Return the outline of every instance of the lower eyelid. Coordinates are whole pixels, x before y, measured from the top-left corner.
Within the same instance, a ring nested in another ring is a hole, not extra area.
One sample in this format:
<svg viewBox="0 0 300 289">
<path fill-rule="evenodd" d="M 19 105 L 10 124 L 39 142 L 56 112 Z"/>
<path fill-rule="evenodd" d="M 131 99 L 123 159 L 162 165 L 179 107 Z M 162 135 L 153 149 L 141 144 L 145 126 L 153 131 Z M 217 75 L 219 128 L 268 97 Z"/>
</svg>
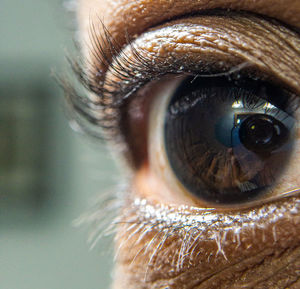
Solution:
<svg viewBox="0 0 300 289">
<path fill-rule="evenodd" d="M 130 202 L 124 213 L 117 240 L 122 249 L 119 257 L 120 261 L 142 276 L 148 271 L 147 275 L 145 281 L 150 282 L 157 279 L 174 278 L 179 274 L 183 276 L 193 272 L 193 280 L 199 280 L 206 279 L 208 273 L 212 275 L 245 260 L 253 258 L 255 265 L 256 256 L 260 260 L 273 254 L 277 254 L 290 248 L 297 248 L 295 253 L 299 258 L 300 226 L 300 201 L 298 197 L 240 212 L 217 213 L 213 210 L 192 208 L 188 206 L 174 206 L 154 205 L 145 200 L 137 197 Z M 251 261 L 247 261 L 245 271 Z M 124 235 L 131 238 L 124 240 Z M 230 274 L 236 274 L 233 269 Z M 243 282 L 247 282 L 247 278 L 244 278 Z M 284 258 L 281 262 L 287 262 Z"/>
</svg>

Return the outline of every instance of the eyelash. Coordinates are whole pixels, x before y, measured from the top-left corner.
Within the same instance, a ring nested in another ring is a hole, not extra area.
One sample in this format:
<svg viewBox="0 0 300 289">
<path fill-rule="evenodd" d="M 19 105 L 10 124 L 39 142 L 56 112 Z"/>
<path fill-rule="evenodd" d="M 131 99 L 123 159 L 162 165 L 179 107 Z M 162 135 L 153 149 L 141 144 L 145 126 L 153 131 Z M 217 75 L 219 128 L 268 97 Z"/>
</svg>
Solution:
<svg viewBox="0 0 300 289">
<path fill-rule="evenodd" d="M 79 60 L 72 58 L 68 59 L 73 72 L 82 87 L 86 89 L 84 93 L 70 84 L 70 81 L 60 81 L 64 89 L 67 106 L 67 112 L 73 123 L 75 122 L 77 128 L 91 136 L 100 139 L 115 139 L 119 133 L 120 111 L 126 99 L 146 83 L 150 82 L 166 73 L 166 71 L 158 71 L 153 69 L 150 62 L 139 53 L 131 45 L 131 49 L 135 59 L 130 59 L 126 54 L 120 51 L 120 46 L 116 43 L 102 23 L 104 34 L 101 39 L 108 48 L 105 50 L 97 38 L 96 33 L 96 28 L 92 24 L 90 33 L 91 47 L 95 61 L 88 63 L 79 56 Z M 105 88 L 104 81 L 108 69 L 119 81 L 105 81 Z M 97 99 L 92 100 L 88 93 L 92 93 Z M 103 67 L 102 71 L 98 67 Z"/>
<path fill-rule="evenodd" d="M 131 96 L 147 83 L 160 79 L 167 74 L 184 74 L 196 77 L 218 77 L 222 76 L 231 77 L 237 75 L 245 75 L 256 80 L 264 80 L 269 77 L 260 75 L 260 71 L 252 70 L 251 64 L 244 62 L 220 73 L 220 69 L 215 68 L 213 63 L 204 64 L 194 67 L 185 67 L 185 62 L 184 60 L 159 57 L 155 56 L 155 63 L 150 59 L 137 50 L 127 37 L 127 44 L 130 48 L 130 53 L 128 54 L 122 50 L 120 46 L 113 38 L 102 22 L 101 27 L 104 32 L 98 39 L 96 26 L 91 23 L 90 32 L 90 40 L 91 44 L 90 49 L 93 61 L 83 60 L 83 57 L 77 58 L 73 57 L 68 58 L 72 70 L 81 86 L 81 88 L 76 88 L 72 85 L 72 81 L 61 80 L 60 82 L 64 89 L 67 108 L 67 114 L 71 121 L 71 125 L 77 130 L 97 139 L 106 140 L 113 140 L 117 142 L 123 142 L 120 126 L 123 105 L 131 98 Z M 116 80 L 107 80 L 106 75 L 108 71 L 113 75 Z M 243 71 L 249 69 L 248 73 Z"/>
</svg>

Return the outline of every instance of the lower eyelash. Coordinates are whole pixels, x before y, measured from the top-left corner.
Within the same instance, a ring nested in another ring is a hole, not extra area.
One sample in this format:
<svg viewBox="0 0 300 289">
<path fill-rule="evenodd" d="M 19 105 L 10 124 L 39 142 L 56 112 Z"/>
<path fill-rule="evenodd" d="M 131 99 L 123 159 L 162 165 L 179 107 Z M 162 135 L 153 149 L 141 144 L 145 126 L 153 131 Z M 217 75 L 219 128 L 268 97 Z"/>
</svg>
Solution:
<svg viewBox="0 0 300 289">
<path fill-rule="evenodd" d="M 267 226 L 272 226 L 273 243 L 277 242 L 276 224 L 280 218 L 287 217 L 286 213 L 290 215 L 290 220 L 300 212 L 299 190 L 289 193 L 284 197 L 293 199 L 293 203 L 271 204 L 260 207 L 248 214 L 247 212 L 218 212 L 214 209 L 207 209 L 191 208 L 187 206 L 173 207 L 160 204 L 154 205 L 142 198 L 126 199 L 125 196 L 131 195 L 126 186 L 120 186 L 114 195 L 110 192 L 102 196 L 95 204 L 93 210 L 82 216 L 76 221 L 75 225 L 87 224 L 92 227 L 92 232 L 89 237 L 91 248 L 95 247 L 100 239 L 111 234 L 116 234 L 115 241 L 118 245 L 115 255 L 115 261 L 123 247 L 130 247 L 128 252 L 135 251 L 134 255 L 130 261 L 130 265 L 134 265 L 137 257 L 147 255 L 145 270 L 150 266 L 156 266 L 157 256 L 166 257 L 175 269 L 179 272 L 187 262 L 191 262 L 201 253 L 209 258 L 217 258 L 220 254 L 227 262 L 226 242 L 234 243 L 237 249 L 241 246 L 243 232 L 248 231 L 252 232 L 253 237 L 257 238 L 255 231 L 257 229 L 264 231 Z M 202 252 L 198 242 L 206 242 L 213 241 L 216 245 L 216 250 Z M 170 239 L 173 243 L 173 237 L 178 238 L 180 245 L 176 252 L 168 252 L 173 249 L 163 247 Z M 265 242 L 264 232 L 261 234 L 261 242 Z M 135 252 L 137 246 L 139 249 Z"/>
<path fill-rule="evenodd" d="M 117 226 L 120 222 L 120 216 L 121 210 L 125 207 L 124 196 L 128 194 L 128 189 L 124 185 L 120 185 L 114 189 L 116 190 L 108 191 L 102 194 L 98 199 L 92 201 L 93 206 L 89 210 L 89 211 L 83 214 L 72 223 L 76 227 L 88 225 L 91 229 L 90 233 L 88 237 L 88 242 L 92 250 L 102 238 L 110 236 L 115 234 L 117 230 Z"/>
<path fill-rule="evenodd" d="M 143 244 L 131 261 L 132 266 L 138 255 L 148 255 L 149 259 L 146 267 L 151 266 L 156 267 L 157 256 L 165 255 L 174 266 L 178 272 L 182 269 L 185 263 L 196 258 L 199 253 L 204 254 L 209 258 L 216 257 L 221 254 L 227 262 L 227 256 L 225 246 L 228 242 L 236 244 L 237 249 L 241 244 L 241 237 L 245 231 L 251 231 L 254 239 L 255 232 L 255 228 L 264 231 L 267 226 L 272 226 L 273 242 L 277 243 L 276 222 L 288 212 L 295 216 L 299 212 L 300 208 L 300 202 L 296 197 L 294 205 L 290 205 L 286 204 L 278 205 L 273 204 L 266 207 L 258 208 L 255 212 L 250 215 L 246 213 L 219 213 L 214 210 L 204 209 L 196 209 L 192 212 L 186 207 L 173 208 L 168 206 L 158 205 L 151 205 L 146 200 L 137 198 L 133 201 L 133 205 L 122 214 L 125 221 L 121 221 L 123 235 L 119 235 L 117 239 L 122 239 L 126 234 L 127 238 L 118 247 L 126 246 L 130 242 L 133 237 L 137 239 L 128 247 L 134 250 L 138 245 Z M 163 245 L 176 236 L 179 239 L 180 245 L 176 252 L 169 252 Z M 201 253 L 198 242 L 214 241 L 216 245 L 217 250 L 211 249 Z M 261 243 L 265 242 L 263 232 Z M 256 242 L 260 242 L 257 238 Z M 172 258 L 170 261 L 170 254 Z"/>
</svg>

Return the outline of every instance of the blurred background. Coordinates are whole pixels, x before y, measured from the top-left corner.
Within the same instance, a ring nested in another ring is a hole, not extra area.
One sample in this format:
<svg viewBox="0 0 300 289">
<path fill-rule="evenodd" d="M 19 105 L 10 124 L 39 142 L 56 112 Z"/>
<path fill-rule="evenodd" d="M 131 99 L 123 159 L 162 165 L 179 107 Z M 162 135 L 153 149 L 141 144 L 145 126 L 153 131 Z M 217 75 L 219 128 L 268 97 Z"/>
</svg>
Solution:
<svg viewBox="0 0 300 289">
<path fill-rule="evenodd" d="M 75 19 L 71 12 L 75 9 L 75 2 L 56 0 L 0 0 L 0 180 L 0 289 L 94 289 L 109 288 L 112 257 L 109 248 L 110 240 L 102 240 L 94 250 L 90 251 L 87 243 L 88 229 L 84 227 L 76 228 L 71 223 L 87 210 L 89 201 L 103 192 L 111 190 L 118 177 L 112 162 L 103 145 L 89 142 L 82 137 L 71 131 L 64 113 L 62 92 L 51 76 L 51 70 L 62 71 L 66 65 L 64 58 L 65 49 L 71 47 L 74 36 Z"/>
</svg>

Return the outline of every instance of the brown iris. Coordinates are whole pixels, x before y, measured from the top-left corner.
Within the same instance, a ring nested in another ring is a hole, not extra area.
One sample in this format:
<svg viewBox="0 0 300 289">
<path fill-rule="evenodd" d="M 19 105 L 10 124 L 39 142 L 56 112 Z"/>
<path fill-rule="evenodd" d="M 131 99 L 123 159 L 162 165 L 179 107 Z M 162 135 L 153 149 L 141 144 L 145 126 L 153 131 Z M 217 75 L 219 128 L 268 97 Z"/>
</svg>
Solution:
<svg viewBox="0 0 300 289">
<path fill-rule="evenodd" d="M 169 103 L 165 118 L 164 132 L 166 153 L 172 169 L 178 179 L 188 191 L 200 198 L 210 202 L 226 204 L 246 202 L 268 191 L 276 182 L 288 163 L 294 145 L 294 130 L 295 120 L 292 115 L 289 94 L 273 85 L 262 81 L 242 78 L 237 80 L 222 78 L 194 78 L 188 77 L 179 85 Z"/>
</svg>

